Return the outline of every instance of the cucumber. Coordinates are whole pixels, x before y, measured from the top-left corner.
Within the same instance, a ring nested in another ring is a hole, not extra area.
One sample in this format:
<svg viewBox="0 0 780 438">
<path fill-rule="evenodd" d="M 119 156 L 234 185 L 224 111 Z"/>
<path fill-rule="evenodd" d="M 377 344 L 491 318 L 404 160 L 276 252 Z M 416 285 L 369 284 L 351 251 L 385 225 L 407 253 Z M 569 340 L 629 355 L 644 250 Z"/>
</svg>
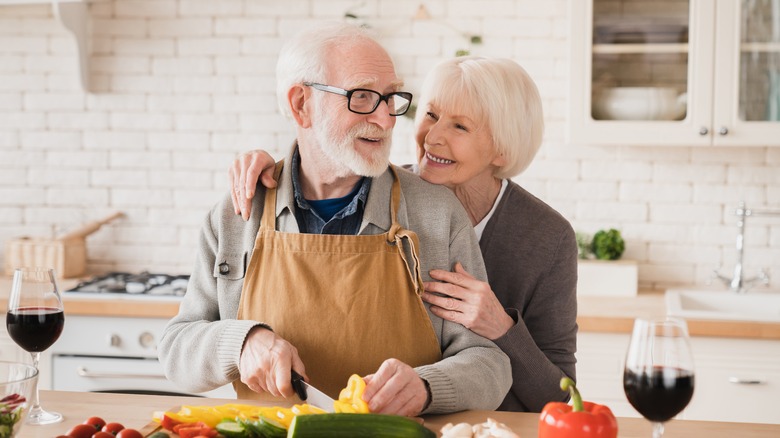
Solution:
<svg viewBox="0 0 780 438">
<path fill-rule="evenodd" d="M 294 417 L 289 431 L 288 438 L 309 438 L 328 437 L 351 438 L 397 438 L 401 437 L 416 438 L 435 438 L 436 434 L 415 421 L 406 417 L 394 415 L 371 414 L 336 413 L 332 414 L 302 415 Z"/>
<path fill-rule="evenodd" d="M 280 423 L 274 419 L 269 418 L 265 416 L 261 416 L 259 420 L 260 425 L 260 429 L 262 432 L 262 436 L 268 438 L 286 438 L 288 433 L 287 429 Z"/>
<path fill-rule="evenodd" d="M 248 438 L 251 436 L 249 431 L 245 427 L 243 424 L 230 420 L 226 420 L 216 425 L 216 429 L 219 433 L 227 438 Z"/>
<path fill-rule="evenodd" d="M 259 419 L 254 421 L 250 420 L 240 420 L 241 425 L 246 429 L 249 437 L 274 438 L 283 438 L 287 437 L 287 429 L 281 424 L 275 420 L 262 416 Z"/>
<path fill-rule="evenodd" d="M 148 438 L 170 438 L 170 437 L 167 433 L 160 431 L 150 434 Z"/>
<path fill-rule="evenodd" d="M 246 419 L 239 419 L 238 421 L 245 429 L 248 433 L 250 437 L 258 437 L 263 438 L 264 436 L 261 431 L 259 427 L 259 421 L 254 421 Z"/>
</svg>

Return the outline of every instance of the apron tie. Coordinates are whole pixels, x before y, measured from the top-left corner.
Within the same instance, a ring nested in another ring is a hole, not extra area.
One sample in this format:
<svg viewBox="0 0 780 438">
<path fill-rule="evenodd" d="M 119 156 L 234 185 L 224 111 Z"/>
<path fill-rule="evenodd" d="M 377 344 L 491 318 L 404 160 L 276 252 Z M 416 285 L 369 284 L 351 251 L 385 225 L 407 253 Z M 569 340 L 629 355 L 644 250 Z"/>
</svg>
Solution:
<svg viewBox="0 0 780 438">
<path fill-rule="evenodd" d="M 415 291 L 418 296 L 422 294 L 422 286 L 423 282 L 421 272 L 421 266 L 416 243 L 417 237 L 415 234 L 406 230 L 402 230 L 395 235 L 395 243 L 398 247 L 400 255 L 403 260 L 408 274 L 415 288 Z M 404 250 L 403 241 L 404 237 L 408 241 L 413 264 L 414 273 L 411 272 L 409 268 L 410 264 L 406 256 L 406 251 Z"/>
</svg>

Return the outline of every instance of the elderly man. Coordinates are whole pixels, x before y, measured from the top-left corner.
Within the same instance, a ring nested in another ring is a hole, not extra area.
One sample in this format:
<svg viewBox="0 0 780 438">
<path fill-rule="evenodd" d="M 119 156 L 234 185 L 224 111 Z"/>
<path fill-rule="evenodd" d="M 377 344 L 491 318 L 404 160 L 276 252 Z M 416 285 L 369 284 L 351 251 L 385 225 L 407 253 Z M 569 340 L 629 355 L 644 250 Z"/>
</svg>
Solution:
<svg viewBox="0 0 780 438">
<path fill-rule="evenodd" d="M 457 261 L 483 282 L 486 276 L 477 240 L 467 216 L 450 190 L 428 184 L 412 174 L 388 165 L 390 142 L 395 117 L 406 113 L 413 97 L 402 89 L 388 53 L 359 27 L 338 25 L 299 34 L 282 49 L 277 66 L 277 93 L 281 110 L 296 123 L 296 143 L 276 171 L 277 186 L 271 190 L 258 186 L 250 222 L 235 215 L 228 196 L 211 211 L 202 230 L 196 265 L 178 315 L 169 322 L 158 350 L 168 378 L 191 391 L 204 391 L 233 381 L 239 398 L 292 397 L 291 369 L 333 397 L 345 385 L 350 374 L 364 375 L 367 383 L 364 398 L 373 412 L 411 415 L 497 408 L 512 383 L 508 357 L 492 343 L 462 326 L 433 315 L 419 298 L 430 269 L 450 269 Z"/>
</svg>

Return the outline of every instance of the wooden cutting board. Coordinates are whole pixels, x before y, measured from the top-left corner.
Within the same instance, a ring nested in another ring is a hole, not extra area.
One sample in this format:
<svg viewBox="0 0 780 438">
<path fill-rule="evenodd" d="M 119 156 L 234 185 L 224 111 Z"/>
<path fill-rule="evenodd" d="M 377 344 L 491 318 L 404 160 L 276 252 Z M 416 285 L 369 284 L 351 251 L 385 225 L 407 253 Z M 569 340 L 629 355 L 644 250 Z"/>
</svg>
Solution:
<svg viewBox="0 0 780 438">
<path fill-rule="evenodd" d="M 144 437 L 147 437 L 154 433 L 158 431 L 162 431 L 166 433 L 170 436 L 176 436 L 170 432 L 165 430 L 156 422 L 152 420 L 141 428 L 139 431 Z M 166 412 L 178 412 L 181 408 L 179 405 L 170 409 L 167 409 Z M 414 417 L 413 419 L 423 425 L 425 424 L 425 419 L 418 417 Z"/>
</svg>

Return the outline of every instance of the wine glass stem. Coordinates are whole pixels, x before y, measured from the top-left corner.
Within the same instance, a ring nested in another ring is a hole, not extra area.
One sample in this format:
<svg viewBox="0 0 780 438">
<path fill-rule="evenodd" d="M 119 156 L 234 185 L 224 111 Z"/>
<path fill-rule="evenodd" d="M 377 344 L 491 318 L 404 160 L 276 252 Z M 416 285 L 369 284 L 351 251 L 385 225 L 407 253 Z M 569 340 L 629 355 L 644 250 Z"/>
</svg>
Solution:
<svg viewBox="0 0 780 438">
<path fill-rule="evenodd" d="M 31 409 L 31 411 L 36 411 L 40 410 L 39 397 L 38 385 L 36 382 L 35 388 L 34 397 Z M 33 366 L 37 371 L 38 369 L 39 360 L 40 356 L 40 352 L 31 352 Z"/>
<path fill-rule="evenodd" d="M 653 425 L 653 438 L 662 438 L 664 431 L 664 424 L 660 422 L 654 422 Z"/>
</svg>

